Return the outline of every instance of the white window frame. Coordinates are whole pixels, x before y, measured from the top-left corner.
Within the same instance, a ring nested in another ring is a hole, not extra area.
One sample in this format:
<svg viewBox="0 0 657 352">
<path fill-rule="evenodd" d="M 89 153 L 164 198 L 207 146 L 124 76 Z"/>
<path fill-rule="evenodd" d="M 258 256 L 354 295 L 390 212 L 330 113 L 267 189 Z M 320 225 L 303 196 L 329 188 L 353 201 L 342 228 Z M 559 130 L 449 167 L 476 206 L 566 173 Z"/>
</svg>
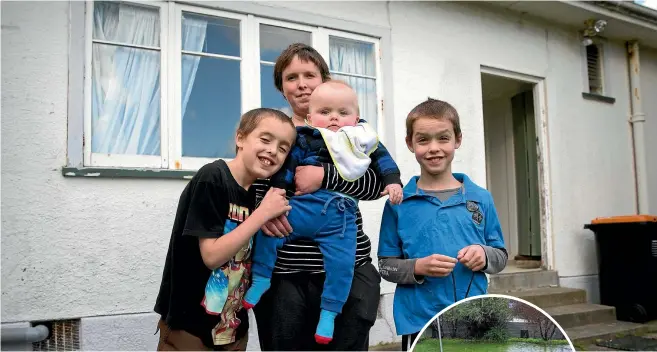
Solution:
<svg viewBox="0 0 657 352">
<path fill-rule="evenodd" d="M 111 154 L 103 153 L 92 153 L 92 125 L 91 121 L 92 97 L 92 75 L 93 33 L 93 20 L 94 2 L 89 0 L 86 4 L 86 16 L 85 37 L 88 44 L 85 51 L 84 116 L 84 136 L 83 142 L 84 154 L 84 165 L 94 167 L 105 167 L 110 166 L 152 168 L 160 169 L 168 167 L 168 135 L 164 129 L 160 129 L 160 156 Z M 168 110 L 168 86 L 167 75 L 161 74 L 168 69 L 168 60 L 167 55 L 169 51 L 167 38 L 168 34 L 163 28 L 168 28 L 167 4 L 163 2 L 130 1 L 134 5 L 158 9 L 160 20 L 160 105 L 160 126 L 167 126 Z M 141 47 L 133 45 L 117 44 L 117 46 L 130 47 Z"/>
<path fill-rule="evenodd" d="M 354 74 L 341 72 L 335 72 L 342 75 L 355 77 L 374 78 L 375 80 L 377 104 L 377 121 L 376 119 L 377 132 L 379 136 L 385 136 L 385 125 L 383 122 L 383 87 L 382 78 L 381 59 L 380 40 L 378 39 L 361 35 L 328 29 L 322 29 L 326 34 L 325 53 L 319 52 L 326 58 L 326 60 L 330 67 L 329 47 L 330 43 L 330 36 L 333 36 L 373 44 L 375 60 L 375 77 Z"/>
<path fill-rule="evenodd" d="M 315 47 L 315 33 L 316 27 L 313 27 L 299 24 L 286 22 L 278 20 L 258 17 L 253 16 L 253 19 L 251 29 L 252 33 L 254 34 L 252 38 L 253 42 L 253 54 L 257 62 L 256 68 L 253 69 L 254 76 L 251 77 L 254 84 L 252 95 L 254 100 L 254 107 L 260 107 L 262 103 L 261 100 L 261 64 L 269 62 L 261 60 L 260 51 L 260 38 L 259 36 L 261 24 L 274 26 L 289 29 L 307 32 L 309 32 L 311 39 L 311 46 Z"/>
<path fill-rule="evenodd" d="M 129 0 L 125 3 L 160 9 L 160 50 L 161 64 L 160 85 L 161 99 L 160 132 L 161 144 L 159 156 L 91 153 L 91 103 L 93 28 L 93 1 L 86 1 L 85 28 L 85 58 L 83 132 L 83 167 L 96 167 L 137 168 L 165 170 L 195 170 L 217 158 L 182 157 L 182 143 L 181 94 L 181 69 L 182 49 L 181 37 L 183 12 L 240 20 L 240 55 L 241 105 L 242 113 L 261 106 L 261 99 L 259 27 L 263 24 L 309 32 L 311 36 L 311 44 L 324 58 L 330 66 L 329 45 L 329 36 L 335 36 L 374 44 L 376 64 L 377 130 L 382 141 L 385 133 L 385 120 L 383 112 L 383 84 L 381 60 L 380 38 L 316 26 L 295 23 L 282 20 L 173 2 Z M 211 54 L 207 56 L 223 56 Z"/>
<path fill-rule="evenodd" d="M 247 55 L 249 51 L 248 45 L 247 15 L 239 14 L 189 5 L 170 3 L 172 20 L 175 24 L 171 26 L 173 42 L 173 48 L 171 52 L 172 64 L 169 73 L 172 77 L 181 77 L 182 49 L 182 12 L 240 20 L 240 83 L 241 113 L 248 111 L 254 104 L 250 101 L 251 79 L 244 79 L 249 70 L 250 60 Z M 173 142 L 169 147 L 174 160 L 169 169 L 196 170 L 206 164 L 217 160 L 217 158 L 195 157 L 182 157 L 182 118 L 171 118 L 168 131 Z M 181 116 L 181 80 L 174 79 L 174 88 L 170 98 L 174 103 L 173 116 Z M 209 56 L 230 59 L 234 59 L 228 56 L 215 54 L 206 54 Z M 230 160 L 228 157 L 223 160 Z"/>
</svg>

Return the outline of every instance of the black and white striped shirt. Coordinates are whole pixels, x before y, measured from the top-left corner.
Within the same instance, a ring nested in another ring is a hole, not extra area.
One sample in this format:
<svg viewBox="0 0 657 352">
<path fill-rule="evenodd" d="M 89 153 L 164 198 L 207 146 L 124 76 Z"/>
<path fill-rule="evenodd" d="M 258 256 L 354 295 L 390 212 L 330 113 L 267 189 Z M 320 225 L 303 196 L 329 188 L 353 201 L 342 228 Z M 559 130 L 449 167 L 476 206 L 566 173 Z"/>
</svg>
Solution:
<svg viewBox="0 0 657 352">
<path fill-rule="evenodd" d="M 273 274 L 284 274 L 304 272 L 317 273 L 324 272 L 323 257 L 316 242 L 304 240 L 298 240 L 285 244 L 278 252 Z M 384 185 L 372 169 L 368 169 L 364 176 L 353 182 L 348 182 L 339 177 L 337 170 L 333 164 L 324 164 L 324 178 L 321 187 L 346 194 L 360 200 L 374 200 L 380 198 Z M 371 241 L 363 231 L 363 222 L 360 210 L 356 210 L 357 235 L 356 268 L 371 261 Z M 258 206 L 270 186 L 268 180 L 258 180 L 251 186 L 255 188 L 256 196 L 256 206 Z M 288 197 L 292 195 L 288 192 Z"/>
</svg>

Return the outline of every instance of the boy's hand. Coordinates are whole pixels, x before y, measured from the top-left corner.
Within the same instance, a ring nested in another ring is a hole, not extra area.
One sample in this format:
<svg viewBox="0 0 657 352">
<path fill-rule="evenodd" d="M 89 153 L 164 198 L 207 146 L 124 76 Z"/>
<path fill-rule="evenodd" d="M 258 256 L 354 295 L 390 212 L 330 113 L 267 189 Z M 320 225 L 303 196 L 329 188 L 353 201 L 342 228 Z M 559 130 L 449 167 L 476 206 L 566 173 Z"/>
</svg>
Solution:
<svg viewBox="0 0 657 352">
<path fill-rule="evenodd" d="M 422 258 L 416 260 L 415 265 L 415 274 L 420 275 L 434 277 L 444 277 L 449 275 L 453 270 L 457 262 L 457 259 L 448 256 L 437 254 L 432 254 L 432 255 Z"/>
<path fill-rule="evenodd" d="M 478 245 L 471 245 L 466 247 L 465 247 L 458 252 L 457 257 L 458 260 L 472 271 L 480 271 L 485 266 L 486 262 L 486 255 L 484 250 L 482 246 Z"/>
<path fill-rule="evenodd" d="M 384 196 L 389 194 L 389 199 L 392 204 L 400 204 L 402 200 L 402 197 L 403 193 L 401 185 L 397 184 L 391 184 L 387 186 L 386 186 L 384 190 L 381 194 Z"/>
<path fill-rule="evenodd" d="M 288 236 L 293 230 L 289 223 L 285 214 L 283 214 L 276 218 L 269 221 L 260 228 L 265 234 L 269 236 L 283 238 L 281 237 Z"/>
<path fill-rule="evenodd" d="M 262 216 L 264 221 L 267 222 L 277 218 L 281 215 L 286 214 L 291 208 L 288 201 L 285 196 L 287 192 L 283 189 L 271 187 L 265 195 L 256 211 L 258 213 Z"/>
</svg>

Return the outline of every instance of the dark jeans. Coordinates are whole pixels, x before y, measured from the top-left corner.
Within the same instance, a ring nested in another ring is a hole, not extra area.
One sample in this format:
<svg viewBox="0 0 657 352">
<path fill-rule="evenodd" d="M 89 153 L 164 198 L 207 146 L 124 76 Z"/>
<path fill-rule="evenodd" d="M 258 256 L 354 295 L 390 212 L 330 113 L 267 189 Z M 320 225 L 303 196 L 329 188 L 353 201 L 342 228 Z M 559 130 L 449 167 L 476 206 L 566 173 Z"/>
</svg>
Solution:
<svg viewBox="0 0 657 352">
<path fill-rule="evenodd" d="M 326 346 L 315 343 L 314 335 L 319 319 L 321 297 L 325 274 L 278 274 L 273 276 L 271 288 L 266 292 L 254 309 L 256 318 L 261 351 L 277 351 L 304 350 L 367 351 L 369 346 L 369 332 L 376 319 L 380 295 L 380 276 L 376 269 L 370 262 L 355 269 L 353 280 L 349 296 L 341 314 L 336 317 L 333 341 Z"/>
</svg>

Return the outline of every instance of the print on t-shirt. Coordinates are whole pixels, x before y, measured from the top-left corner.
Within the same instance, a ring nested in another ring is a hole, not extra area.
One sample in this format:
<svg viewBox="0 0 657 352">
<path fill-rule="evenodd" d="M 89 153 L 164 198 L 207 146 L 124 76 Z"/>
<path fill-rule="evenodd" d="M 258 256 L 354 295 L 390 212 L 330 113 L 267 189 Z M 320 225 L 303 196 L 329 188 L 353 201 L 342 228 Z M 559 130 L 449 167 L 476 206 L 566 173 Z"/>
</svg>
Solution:
<svg viewBox="0 0 657 352">
<path fill-rule="evenodd" d="M 208 314 L 221 315 L 221 322 L 214 327 L 213 331 L 214 343 L 218 345 L 232 342 L 237 328 L 241 322 L 236 313 L 242 308 L 241 301 L 248 286 L 251 267 L 250 257 L 252 246 L 252 239 L 231 259 L 221 267 L 213 271 L 206 285 L 205 294 L 202 303 Z M 227 234 L 248 218 L 250 209 L 230 203 L 229 212 L 224 227 L 223 233 Z"/>
</svg>

